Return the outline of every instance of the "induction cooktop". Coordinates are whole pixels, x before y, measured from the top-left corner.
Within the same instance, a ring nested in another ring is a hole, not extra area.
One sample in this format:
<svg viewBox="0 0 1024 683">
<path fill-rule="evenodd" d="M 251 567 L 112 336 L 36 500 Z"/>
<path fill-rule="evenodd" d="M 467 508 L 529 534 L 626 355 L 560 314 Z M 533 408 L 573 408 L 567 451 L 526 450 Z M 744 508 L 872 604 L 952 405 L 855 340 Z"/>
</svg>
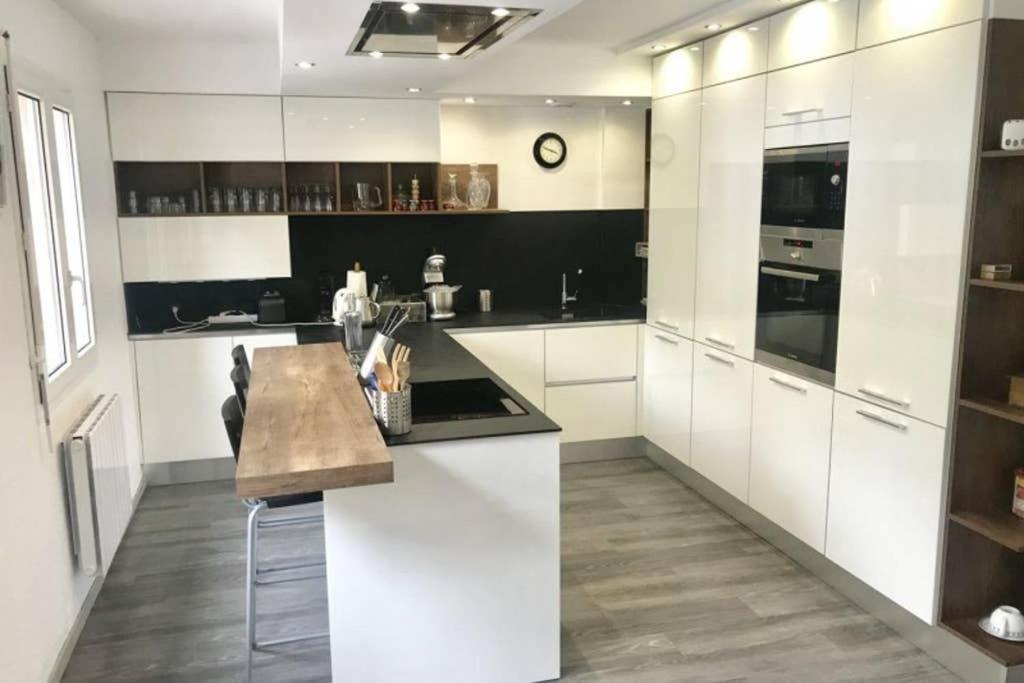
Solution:
<svg viewBox="0 0 1024 683">
<path fill-rule="evenodd" d="M 413 382 L 412 387 L 412 420 L 414 424 L 520 416 L 528 414 L 526 410 L 514 400 L 490 378 L 473 378 L 467 379 L 426 382 Z"/>
</svg>

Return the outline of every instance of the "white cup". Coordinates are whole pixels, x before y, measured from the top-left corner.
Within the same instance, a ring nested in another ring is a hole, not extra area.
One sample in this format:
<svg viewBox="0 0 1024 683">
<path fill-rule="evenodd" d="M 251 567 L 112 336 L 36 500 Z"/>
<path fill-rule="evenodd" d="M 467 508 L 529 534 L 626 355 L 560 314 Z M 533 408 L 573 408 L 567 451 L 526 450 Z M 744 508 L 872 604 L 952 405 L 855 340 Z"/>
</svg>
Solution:
<svg viewBox="0 0 1024 683">
<path fill-rule="evenodd" d="M 1024 616 L 1019 609 L 1006 605 L 1001 605 L 994 610 L 989 618 L 990 626 L 994 635 L 1004 638 L 1009 637 L 1021 637 L 1024 633 Z"/>
</svg>

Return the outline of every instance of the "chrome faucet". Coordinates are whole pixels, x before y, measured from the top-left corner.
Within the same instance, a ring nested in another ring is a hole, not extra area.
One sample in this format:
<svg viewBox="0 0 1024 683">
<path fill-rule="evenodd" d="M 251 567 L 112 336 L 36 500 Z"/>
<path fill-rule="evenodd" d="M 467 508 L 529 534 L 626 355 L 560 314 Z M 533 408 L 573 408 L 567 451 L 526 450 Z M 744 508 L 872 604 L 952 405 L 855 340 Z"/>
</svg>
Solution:
<svg viewBox="0 0 1024 683">
<path fill-rule="evenodd" d="M 568 294 L 567 285 L 567 275 L 563 271 L 562 276 L 561 305 L 561 310 L 566 311 L 568 303 L 578 303 L 578 289 L 571 295 Z M 583 271 L 582 269 L 578 269 L 576 275 L 582 275 Z"/>
</svg>

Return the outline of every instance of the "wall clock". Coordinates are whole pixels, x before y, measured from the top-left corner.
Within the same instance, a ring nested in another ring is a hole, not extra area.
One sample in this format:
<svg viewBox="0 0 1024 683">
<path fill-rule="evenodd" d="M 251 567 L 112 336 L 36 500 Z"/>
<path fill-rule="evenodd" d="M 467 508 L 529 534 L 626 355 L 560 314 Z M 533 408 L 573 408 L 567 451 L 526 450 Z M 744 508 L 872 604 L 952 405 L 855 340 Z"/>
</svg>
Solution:
<svg viewBox="0 0 1024 683">
<path fill-rule="evenodd" d="M 555 169 L 564 163 L 567 155 L 567 146 L 565 141 L 559 134 L 552 132 L 546 132 L 538 137 L 534 144 L 533 151 L 534 158 L 538 165 L 546 169 Z"/>
</svg>

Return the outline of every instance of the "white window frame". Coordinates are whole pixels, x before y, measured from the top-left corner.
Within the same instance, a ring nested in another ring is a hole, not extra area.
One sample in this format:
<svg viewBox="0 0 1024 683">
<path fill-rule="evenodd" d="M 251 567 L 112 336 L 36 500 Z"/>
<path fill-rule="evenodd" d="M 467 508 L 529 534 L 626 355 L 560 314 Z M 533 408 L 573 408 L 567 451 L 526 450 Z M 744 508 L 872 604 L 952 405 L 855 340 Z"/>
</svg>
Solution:
<svg viewBox="0 0 1024 683">
<path fill-rule="evenodd" d="M 86 239 L 88 212 L 82 198 L 80 157 L 77 142 L 77 120 L 74 103 L 69 91 L 49 78 L 32 74 L 27 76 L 20 69 L 14 77 L 7 61 L 6 96 L 14 146 L 21 221 L 23 225 L 23 245 L 28 255 L 26 259 L 29 292 L 26 298 L 32 310 L 36 355 L 33 361 L 40 384 L 41 399 L 48 417 L 50 401 L 57 400 L 96 367 L 97 348 L 94 300 Z M 38 275 L 31 236 L 33 224 L 27 193 L 19 106 L 21 93 L 40 101 L 45 162 L 49 194 L 47 198 L 53 227 L 60 295 L 60 313 L 63 324 L 63 341 L 66 357 L 65 363 L 51 374 L 46 367 L 44 331 L 40 319 L 41 310 L 38 292 Z M 86 281 L 84 285 L 90 343 L 78 351 L 74 316 L 71 303 L 72 276 L 68 264 L 65 223 L 55 148 L 54 109 L 71 115 L 71 138 L 76 187 L 72 189 L 77 195 Z"/>
</svg>

